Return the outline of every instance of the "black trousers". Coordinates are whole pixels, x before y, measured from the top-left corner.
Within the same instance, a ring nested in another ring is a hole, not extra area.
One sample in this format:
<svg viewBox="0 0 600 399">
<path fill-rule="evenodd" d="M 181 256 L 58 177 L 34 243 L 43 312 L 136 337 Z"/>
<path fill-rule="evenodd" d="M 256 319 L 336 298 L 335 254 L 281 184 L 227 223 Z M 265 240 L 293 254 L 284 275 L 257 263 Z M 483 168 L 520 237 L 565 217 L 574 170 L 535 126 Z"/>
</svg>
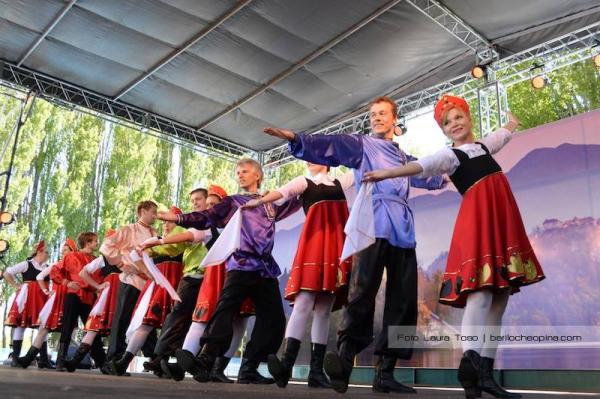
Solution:
<svg viewBox="0 0 600 399">
<path fill-rule="evenodd" d="M 83 304 L 77 294 L 72 293 L 68 293 L 65 298 L 64 304 L 60 338 L 59 341 L 68 347 L 70 343 L 73 331 L 77 326 L 77 319 L 79 318 L 82 322 L 84 326 L 91 311 L 92 305 Z M 91 347 L 90 353 L 96 364 L 103 364 L 105 356 L 100 335 L 97 335 L 94 340 Z"/>
<path fill-rule="evenodd" d="M 277 279 L 261 277 L 258 272 L 238 271 L 229 271 L 214 313 L 207 326 L 201 340 L 201 344 L 204 350 L 216 356 L 222 356 L 229 348 L 233 334 L 233 323 L 234 317 L 238 316 L 242 302 L 248 297 L 252 298 L 255 306 L 256 317 L 253 332 L 245 350 L 244 357 L 250 360 L 261 362 L 266 360 L 267 356 L 277 352 L 284 336 L 286 319 L 284 314 L 281 296 Z"/>
<path fill-rule="evenodd" d="M 417 270 L 416 253 L 414 249 L 406 249 L 393 246 L 385 239 L 378 238 L 375 243 L 355 256 L 352 269 L 349 287 L 348 305 L 343 312 L 338 341 L 338 347 L 346 341 L 347 347 L 358 353 L 367 347 L 373 340 L 373 327 L 376 296 L 381 283 L 384 267 L 387 273 L 386 291 L 383 317 L 382 330 L 375 339 L 375 355 L 393 355 L 402 359 L 410 359 L 412 355 L 412 348 L 388 348 L 388 326 L 403 326 L 414 332 L 416 328 L 417 318 Z"/>
<path fill-rule="evenodd" d="M 201 279 L 189 277 L 183 277 L 180 281 L 177 290 L 178 294 L 183 301 L 177 302 L 165 320 L 161 332 L 154 349 L 154 354 L 158 356 L 168 357 L 173 355 L 176 350 L 182 347 L 184 340 L 192 321 L 192 317 L 199 291 L 203 280 Z"/>
<path fill-rule="evenodd" d="M 108 359 L 119 358 L 125 353 L 127 345 L 126 342 L 126 332 L 131 321 L 136 304 L 140 294 L 140 290 L 131 285 L 120 282 L 118 290 L 118 297 L 109 337 L 109 343 L 107 355 Z M 156 333 L 154 329 L 149 335 L 142 349 L 144 356 L 151 356 L 153 348 L 156 343 Z"/>
</svg>

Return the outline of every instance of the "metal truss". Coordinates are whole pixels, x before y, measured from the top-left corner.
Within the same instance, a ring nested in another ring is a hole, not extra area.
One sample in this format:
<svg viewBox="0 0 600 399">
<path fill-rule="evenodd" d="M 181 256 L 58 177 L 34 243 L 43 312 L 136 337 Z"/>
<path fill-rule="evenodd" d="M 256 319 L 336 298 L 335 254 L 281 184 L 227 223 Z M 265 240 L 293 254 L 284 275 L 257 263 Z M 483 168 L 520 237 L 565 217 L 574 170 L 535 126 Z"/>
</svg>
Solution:
<svg viewBox="0 0 600 399">
<path fill-rule="evenodd" d="M 451 92 L 465 97 L 468 101 L 485 98 L 480 105 L 480 113 L 485 120 L 481 121 L 481 132 L 483 136 L 504 120 L 504 113 L 506 109 L 506 89 L 532 77 L 532 67 L 539 65 L 545 74 L 592 57 L 594 47 L 599 48 L 598 41 L 600 37 L 600 21 L 593 24 L 520 52 L 511 55 L 490 65 L 490 73 L 487 80 L 474 80 L 469 73 L 462 74 L 454 78 L 414 93 L 396 100 L 400 114 L 409 119 L 424 113 L 424 109 L 433 105 L 443 94 Z M 315 131 L 310 134 L 344 134 L 362 132 L 368 133 L 368 112 L 362 112 Z M 294 160 L 289 154 L 286 145 L 282 145 L 265 152 L 265 167 L 278 167 Z M 488 98 L 497 91 L 500 97 L 495 99 Z M 500 113 L 494 117 L 493 112 Z"/>
<path fill-rule="evenodd" d="M 480 63 L 484 63 L 493 60 L 498 59 L 499 55 L 491 42 L 464 21 L 450 10 L 436 0 L 406 0 L 406 2 L 412 6 L 472 50 L 477 56 Z"/>
<path fill-rule="evenodd" d="M 185 125 L 119 101 L 115 101 L 110 98 L 61 81 L 56 79 L 4 61 L 0 62 L 2 75 L 0 81 L 4 81 L 6 86 L 14 88 L 23 88 L 36 92 L 39 97 L 65 107 L 96 115 L 113 122 L 132 127 L 172 142 L 186 145 L 209 155 L 214 155 L 232 161 L 243 155 L 249 155 L 256 156 L 252 150 Z"/>
</svg>

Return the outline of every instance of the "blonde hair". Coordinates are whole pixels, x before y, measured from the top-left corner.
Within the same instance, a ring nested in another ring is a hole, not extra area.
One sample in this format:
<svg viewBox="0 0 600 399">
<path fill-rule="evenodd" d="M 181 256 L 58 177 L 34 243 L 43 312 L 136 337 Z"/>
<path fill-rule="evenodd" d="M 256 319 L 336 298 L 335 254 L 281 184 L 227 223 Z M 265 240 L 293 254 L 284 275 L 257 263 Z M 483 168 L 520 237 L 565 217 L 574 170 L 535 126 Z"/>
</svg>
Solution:
<svg viewBox="0 0 600 399">
<path fill-rule="evenodd" d="M 244 165 L 252 165 L 259 175 L 259 179 L 257 184 L 260 189 L 261 184 L 263 180 L 264 176 L 260 163 L 253 159 L 249 158 L 242 158 L 236 162 L 236 167 L 238 167 Z"/>
</svg>

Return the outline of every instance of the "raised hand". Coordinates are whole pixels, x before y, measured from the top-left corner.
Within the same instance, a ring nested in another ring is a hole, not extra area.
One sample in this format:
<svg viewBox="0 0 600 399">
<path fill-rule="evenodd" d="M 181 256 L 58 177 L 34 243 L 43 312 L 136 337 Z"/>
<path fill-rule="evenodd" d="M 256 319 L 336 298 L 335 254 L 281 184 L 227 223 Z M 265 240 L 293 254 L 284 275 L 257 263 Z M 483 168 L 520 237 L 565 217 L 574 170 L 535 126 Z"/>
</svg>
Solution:
<svg viewBox="0 0 600 399">
<path fill-rule="evenodd" d="M 263 130 L 263 132 L 269 135 L 290 141 L 294 140 L 295 136 L 294 132 L 288 129 L 284 129 L 272 127 L 268 127 Z"/>
<path fill-rule="evenodd" d="M 170 212 L 158 212 L 157 217 L 159 220 L 164 221 L 173 222 L 177 222 L 178 220 L 178 216 Z"/>
<path fill-rule="evenodd" d="M 507 112 L 508 120 L 507 124 L 504 127 L 512 132 L 516 130 L 520 125 L 520 121 L 510 112 Z"/>
<path fill-rule="evenodd" d="M 363 176 L 361 181 L 364 182 L 375 182 L 393 177 L 394 177 L 391 172 L 390 170 L 384 169 L 379 169 L 372 171 L 366 172 Z"/>
<path fill-rule="evenodd" d="M 249 201 L 240 208 L 245 209 L 253 209 L 261 205 L 262 203 L 263 202 L 259 199 L 253 199 Z"/>
</svg>

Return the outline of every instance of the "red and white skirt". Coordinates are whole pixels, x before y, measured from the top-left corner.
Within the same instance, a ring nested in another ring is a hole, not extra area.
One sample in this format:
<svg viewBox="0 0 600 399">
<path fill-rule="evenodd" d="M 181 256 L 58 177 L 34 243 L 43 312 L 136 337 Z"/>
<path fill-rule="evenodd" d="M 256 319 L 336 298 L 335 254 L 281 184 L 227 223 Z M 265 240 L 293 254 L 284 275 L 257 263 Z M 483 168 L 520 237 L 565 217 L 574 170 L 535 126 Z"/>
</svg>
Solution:
<svg viewBox="0 0 600 399">
<path fill-rule="evenodd" d="M 97 298 L 86 322 L 84 330 L 87 331 L 97 331 L 102 335 L 106 335 L 110 334 L 111 327 L 118 299 L 118 290 L 120 282 L 119 273 L 112 273 L 105 277 L 103 282 L 107 282 L 111 284 L 100 293 Z"/>
<path fill-rule="evenodd" d="M 168 293 L 165 288 L 152 284 L 152 280 L 148 280 L 141 292 L 136 305 L 136 311 L 148 289 L 152 286 L 152 291 L 150 299 L 141 324 L 149 325 L 158 328 L 162 327 L 163 323 L 173 307 L 173 300 Z M 157 264 L 157 267 L 173 287 L 177 287 L 182 276 L 183 266 L 182 262 L 168 261 L 164 261 Z"/>
<path fill-rule="evenodd" d="M 468 189 L 463 198 L 456 222 L 440 291 L 439 302 L 456 307 L 464 307 L 469 292 L 488 288 L 494 292 L 510 290 L 511 294 L 519 291 L 519 287 L 540 281 L 545 277 L 527 236 L 520 213 L 508 181 L 503 173 L 499 172 L 487 176 Z"/>
<path fill-rule="evenodd" d="M 347 290 L 349 274 L 352 264 L 351 259 L 342 262 L 340 258 L 342 252 L 345 238 L 344 227 L 349 215 L 346 201 L 321 201 L 310 207 L 300 237 L 297 251 L 291 268 L 290 275 L 284 294 L 285 299 L 293 303 L 297 294 L 301 291 L 322 292 L 336 295 L 333 311 L 343 307 L 347 300 Z"/>
<path fill-rule="evenodd" d="M 48 297 L 42 290 L 37 282 L 38 281 L 29 281 L 24 283 L 20 289 L 15 294 L 15 298 L 11 306 L 5 322 L 5 326 L 15 327 L 32 328 L 36 328 L 39 326 L 38 322 L 39 314 L 43 307 Z M 19 302 L 24 302 L 22 310 L 19 312 Z"/>
<path fill-rule="evenodd" d="M 64 307 L 64 301 L 67 294 L 67 289 L 65 286 L 58 284 L 53 284 L 52 291 L 39 315 L 38 322 L 39 326 L 47 329 L 52 332 L 59 331 L 62 324 L 62 320 Z"/>
<path fill-rule="evenodd" d="M 195 308 L 192 319 L 193 322 L 200 322 L 207 323 L 212 316 L 216 308 L 217 303 L 227 275 L 225 264 L 207 267 L 205 271 L 203 280 L 198 294 Z M 255 313 L 253 301 L 247 297 L 242 303 L 240 310 L 240 315 L 245 316 L 253 315 Z"/>
</svg>

